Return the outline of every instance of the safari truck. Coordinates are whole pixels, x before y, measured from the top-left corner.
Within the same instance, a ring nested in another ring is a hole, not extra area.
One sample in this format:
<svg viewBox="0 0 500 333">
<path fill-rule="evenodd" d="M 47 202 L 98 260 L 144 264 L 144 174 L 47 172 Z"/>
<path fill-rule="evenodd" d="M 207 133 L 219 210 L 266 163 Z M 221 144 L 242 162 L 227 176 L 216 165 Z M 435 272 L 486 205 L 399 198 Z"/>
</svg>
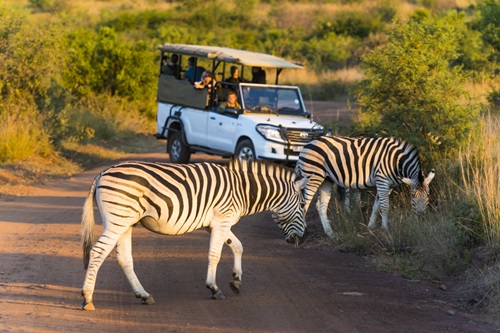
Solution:
<svg viewBox="0 0 500 333">
<path fill-rule="evenodd" d="M 299 87 L 278 85 L 279 75 L 283 69 L 301 69 L 302 66 L 271 55 L 222 47 L 178 44 L 165 44 L 158 47 L 161 54 L 161 61 L 157 95 L 157 139 L 167 139 L 167 151 L 172 163 L 188 163 L 192 153 L 200 152 L 227 157 L 235 156 L 247 159 L 263 159 L 288 163 L 297 161 L 299 153 L 306 144 L 323 133 L 323 127 L 313 121 L 310 113 L 306 110 Z M 182 78 L 187 68 L 187 59 L 194 63 L 195 72 L 201 68 L 211 71 L 214 75 L 216 83 L 214 89 L 196 89 L 191 81 Z M 270 73 L 275 74 L 274 81 L 270 84 L 243 82 L 237 84 L 224 81 L 229 75 L 230 66 L 237 66 L 241 77 L 249 78 L 252 67 L 260 67 L 265 71 L 269 81 Z M 221 109 L 217 107 L 225 101 L 230 90 L 236 91 L 240 108 Z M 161 71 L 165 61 L 171 59 L 178 59 L 177 73 Z"/>
</svg>

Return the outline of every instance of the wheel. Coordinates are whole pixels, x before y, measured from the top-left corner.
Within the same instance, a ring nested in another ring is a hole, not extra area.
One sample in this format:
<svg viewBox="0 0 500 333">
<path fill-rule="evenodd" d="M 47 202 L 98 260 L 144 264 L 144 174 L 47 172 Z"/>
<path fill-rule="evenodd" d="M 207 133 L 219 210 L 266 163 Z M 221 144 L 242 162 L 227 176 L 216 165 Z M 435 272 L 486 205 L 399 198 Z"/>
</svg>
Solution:
<svg viewBox="0 0 500 333">
<path fill-rule="evenodd" d="M 189 147 L 183 142 L 182 137 L 182 132 L 176 132 L 169 138 L 168 143 L 168 148 L 170 160 L 172 163 L 183 164 L 188 163 L 190 159 L 190 155 L 191 153 Z"/>
<path fill-rule="evenodd" d="M 237 146 L 235 150 L 235 156 L 239 158 L 241 160 L 245 159 L 248 160 L 255 160 L 256 158 L 254 147 L 251 141 L 247 139 L 240 142 Z"/>
</svg>

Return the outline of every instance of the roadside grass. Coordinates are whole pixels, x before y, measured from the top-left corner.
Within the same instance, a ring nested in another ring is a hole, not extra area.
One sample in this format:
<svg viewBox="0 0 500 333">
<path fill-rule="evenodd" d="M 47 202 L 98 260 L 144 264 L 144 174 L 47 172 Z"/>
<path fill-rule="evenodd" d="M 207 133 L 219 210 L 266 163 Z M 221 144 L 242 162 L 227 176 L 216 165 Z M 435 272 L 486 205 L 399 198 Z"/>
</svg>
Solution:
<svg viewBox="0 0 500 333">
<path fill-rule="evenodd" d="M 472 138 L 467 146 L 462 153 L 462 161 L 461 168 L 464 186 L 463 191 L 469 202 L 473 205 L 480 217 L 481 224 L 479 237 L 481 237 L 481 241 L 491 248 L 496 250 L 500 250 L 500 186 L 499 178 L 500 172 L 500 117 L 496 116 L 486 115 L 482 120 L 480 138 Z"/>
<path fill-rule="evenodd" d="M 54 142 L 48 132 L 44 130 L 44 121 L 38 112 L 30 111 L 29 105 L 4 105 L 4 111 L 0 113 L 0 186 L 11 184 L 28 184 L 55 177 L 66 177 L 84 170 L 107 162 L 125 157 L 129 154 L 158 151 L 165 145 L 153 137 L 154 127 L 152 120 L 134 109 L 134 105 L 114 98 L 100 96 L 99 98 L 87 100 L 80 105 L 70 106 L 60 114 L 61 120 L 67 124 L 67 129 L 57 135 L 58 139 Z"/>
<path fill-rule="evenodd" d="M 369 256 L 372 264 L 381 270 L 398 274 L 413 279 L 436 279 L 443 278 L 459 270 L 463 270 L 467 264 L 467 255 L 464 251 L 464 244 L 468 241 L 465 233 L 457 223 L 454 217 L 454 209 L 433 209 L 424 216 L 417 217 L 413 215 L 410 200 L 410 194 L 407 188 L 401 187 L 394 190 L 390 197 L 391 207 L 389 217 L 389 232 L 383 232 L 380 227 L 380 217 L 376 229 L 370 230 L 367 226 L 371 213 L 375 195 L 374 191 L 361 191 L 361 202 L 352 199 L 348 212 L 342 198 L 333 194 L 329 207 L 329 216 L 338 237 L 332 244 L 338 244 L 343 250 Z"/>
<path fill-rule="evenodd" d="M 49 135 L 40 124 L 43 124 L 42 117 L 34 110 L 25 105 L 21 106 L 11 105 L 10 112 L 0 112 L 0 164 L 12 163 L 24 160 L 34 156 L 45 157 L 51 156 L 54 152 L 51 144 Z"/>
</svg>

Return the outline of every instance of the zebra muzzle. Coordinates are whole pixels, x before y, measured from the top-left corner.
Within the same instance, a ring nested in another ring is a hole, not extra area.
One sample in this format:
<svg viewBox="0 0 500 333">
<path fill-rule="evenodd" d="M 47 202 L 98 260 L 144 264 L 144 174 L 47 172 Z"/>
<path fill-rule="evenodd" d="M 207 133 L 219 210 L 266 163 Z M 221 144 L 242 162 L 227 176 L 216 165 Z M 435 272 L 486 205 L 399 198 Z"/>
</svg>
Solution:
<svg viewBox="0 0 500 333">
<path fill-rule="evenodd" d="M 293 233 L 286 239 L 288 243 L 292 243 L 295 244 L 295 247 L 298 247 L 300 243 L 302 243 L 301 239 L 300 238 L 296 233 Z"/>
</svg>

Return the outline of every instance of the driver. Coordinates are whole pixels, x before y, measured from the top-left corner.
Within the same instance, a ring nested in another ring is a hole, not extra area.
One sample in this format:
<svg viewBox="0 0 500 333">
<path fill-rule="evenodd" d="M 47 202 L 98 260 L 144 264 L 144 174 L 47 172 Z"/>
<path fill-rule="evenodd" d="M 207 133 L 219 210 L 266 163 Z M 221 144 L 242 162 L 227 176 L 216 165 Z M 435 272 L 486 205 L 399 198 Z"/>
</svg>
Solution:
<svg viewBox="0 0 500 333">
<path fill-rule="evenodd" d="M 227 101 L 225 102 L 220 103 L 220 104 L 216 110 L 220 113 L 224 113 L 228 107 L 231 108 L 237 109 L 241 109 L 241 105 L 238 103 L 237 98 L 237 93 L 233 91 L 229 91 L 231 92 L 228 92 Z"/>
</svg>

